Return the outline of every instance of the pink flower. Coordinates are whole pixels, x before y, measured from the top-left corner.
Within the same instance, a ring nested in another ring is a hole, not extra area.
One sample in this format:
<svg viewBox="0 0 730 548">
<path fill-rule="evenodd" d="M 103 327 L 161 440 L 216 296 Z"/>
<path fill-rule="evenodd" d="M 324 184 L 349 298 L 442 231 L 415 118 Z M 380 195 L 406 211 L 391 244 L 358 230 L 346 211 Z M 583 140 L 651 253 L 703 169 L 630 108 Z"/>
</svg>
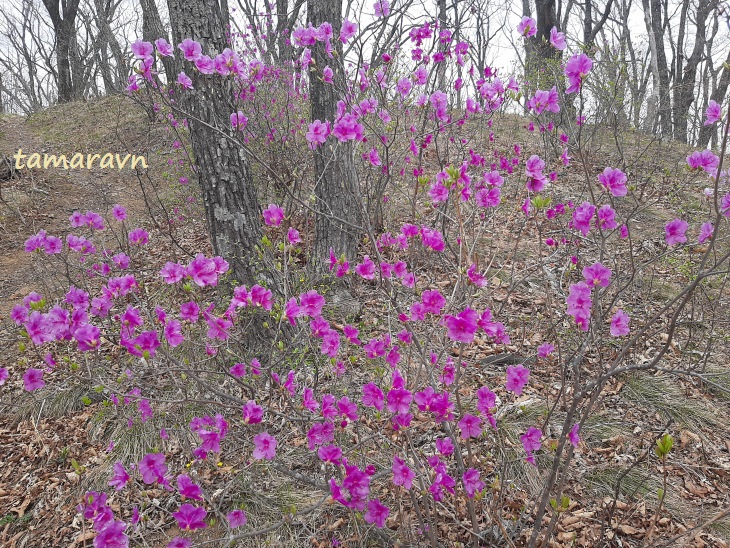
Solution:
<svg viewBox="0 0 730 548">
<path fill-rule="evenodd" d="M 279 226 L 284 218 L 284 214 L 283 209 L 278 206 L 273 204 L 269 204 L 268 208 L 262 212 L 264 219 L 265 224 L 269 226 Z"/>
<path fill-rule="evenodd" d="M 145 484 L 152 484 L 156 482 L 165 483 L 164 475 L 167 471 L 167 467 L 165 464 L 165 455 L 162 453 L 147 453 L 138 464 L 138 469 Z"/>
<path fill-rule="evenodd" d="M 573 446 L 577 448 L 580 441 L 579 431 L 580 429 L 580 423 L 575 423 L 571 429 L 568 435 L 569 441 Z"/>
<path fill-rule="evenodd" d="M 198 500 L 203 500 L 202 493 L 200 486 L 192 482 L 191 478 L 187 475 L 180 475 L 177 479 L 178 490 L 181 496 L 187 498 Z"/>
<path fill-rule="evenodd" d="M 112 478 L 108 483 L 108 485 L 114 487 L 118 491 L 124 488 L 129 481 L 130 477 L 123 465 L 121 461 L 117 461 L 113 466 L 114 474 Z"/>
<path fill-rule="evenodd" d="M 180 43 L 178 47 L 182 52 L 184 56 L 187 61 L 196 61 L 202 54 L 202 49 L 201 44 L 191 39 L 187 38 Z"/>
<path fill-rule="evenodd" d="M 365 254 L 363 262 L 355 267 L 355 272 L 363 278 L 367 280 L 373 280 L 375 277 L 375 265 L 369 257 L 369 256 Z"/>
<path fill-rule="evenodd" d="M 371 382 L 362 387 L 362 404 L 367 407 L 373 407 L 379 411 L 383 409 L 384 405 L 384 394 L 378 386 Z"/>
<path fill-rule="evenodd" d="M 192 81 L 184 72 L 180 72 L 177 78 L 177 83 L 184 89 L 192 89 Z"/>
<path fill-rule="evenodd" d="M 541 358 L 545 358 L 552 354 L 555 348 L 552 344 L 548 343 L 544 343 L 538 347 L 537 355 Z"/>
<path fill-rule="evenodd" d="M 378 528 L 382 528 L 385 526 L 385 522 L 389 514 L 389 509 L 380 502 L 379 499 L 373 499 L 368 502 L 368 509 L 363 519 L 368 523 L 374 523 Z"/>
<path fill-rule="evenodd" d="M 196 323 L 198 319 L 200 310 L 198 305 L 193 301 L 185 303 L 180 306 L 181 315 L 181 319 L 192 322 L 192 323 Z"/>
<path fill-rule="evenodd" d="M 324 143 L 330 133 L 330 127 L 329 122 L 324 123 L 319 120 L 314 120 L 308 127 L 308 131 L 306 132 L 305 137 L 311 149 L 316 149 L 319 145 Z"/>
<path fill-rule="evenodd" d="M 268 460 L 272 460 L 275 457 L 277 444 L 277 440 L 266 432 L 263 432 L 254 437 L 253 441 L 255 446 L 253 453 L 253 458 L 257 460 L 264 458 Z"/>
<path fill-rule="evenodd" d="M 714 231 L 713 223 L 709 222 L 705 222 L 701 227 L 700 232 L 698 239 L 698 243 L 704 243 L 711 238 Z"/>
<path fill-rule="evenodd" d="M 73 333 L 73 338 L 77 341 L 79 350 L 83 352 L 93 350 L 99 346 L 100 342 L 100 329 L 90 324 L 83 324 L 75 329 Z"/>
<path fill-rule="evenodd" d="M 412 86 L 410 79 L 406 77 L 399 79 L 396 85 L 396 90 L 402 97 L 406 97 L 410 93 Z"/>
<path fill-rule="evenodd" d="M 307 431 L 308 446 L 310 450 L 314 450 L 314 448 L 334 440 L 334 425 L 330 422 L 326 422 L 322 423 L 316 423 Z M 322 403 L 324 404 L 324 398 Z M 324 405 L 323 406 L 323 412 L 324 410 Z"/>
<path fill-rule="evenodd" d="M 94 548 L 127 548 L 129 545 L 129 538 L 124 532 L 127 527 L 127 523 L 120 521 L 113 521 L 106 525 L 100 530 L 98 535 L 93 540 Z M 113 520 L 113 516 L 111 516 L 109 521 Z"/>
<path fill-rule="evenodd" d="M 288 230 L 287 234 L 287 238 L 288 242 L 292 245 L 297 245 L 295 244 L 301 243 L 302 240 L 301 240 L 299 232 L 295 228 L 291 227 Z"/>
<path fill-rule="evenodd" d="M 484 489 L 485 483 L 480 480 L 480 475 L 479 471 L 473 468 L 468 468 L 465 472 L 462 479 L 465 490 L 469 498 L 473 498 L 476 494 Z"/>
<path fill-rule="evenodd" d="M 719 164 L 719 158 L 709 149 L 701 151 L 696 151 L 687 157 L 687 162 L 690 168 L 695 169 L 703 169 L 708 173 L 712 173 L 716 169 Z"/>
<path fill-rule="evenodd" d="M 630 317 L 623 310 L 619 309 L 613 316 L 611 321 L 610 332 L 612 336 L 617 337 L 621 336 L 625 336 L 629 334 L 629 327 Z"/>
<path fill-rule="evenodd" d="M 527 106 L 534 111 L 536 115 L 539 115 L 546 110 L 550 112 L 556 113 L 560 111 L 559 98 L 556 87 L 554 85 L 551 90 L 547 91 L 541 90 L 537 90 L 532 98 L 528 101 Z"/>
<path fill-rule="evenodd" d="M 139 59 L 143 59 L 152 55 L 153 51 L 153 47 L 151 43 L 139 40 L 137 40 L 131 44 L 131 49 L 133 54 L 135 58 Z"/>
<path fill-rule="evenodd" d="M 246 424 L 257 424 L 262 422 L 263 414 L 263 408 L 257 404 L 254 400 L 249 400 L 242 408 L 242 412 L 243 422 Z"/>
<path fill-rule="evenodd" d="M 669 222 L 665 227 L 665 238 L 668 246 L 672 246 L 678 244 L 688 242 L 685 233 L 688 227 L 688 223 L 678 218 Z"/>
<path fill-rule="evenodd" d="M 557 27 L 553 26 L 551 30 L 550 35 L 550 44 L 555 48 L 561 51 L 566 50 L 567 46 L 565 35 L 564 33 L 558 31 Z"/>
<path fill-rule="evenodd" d="M 591 70 L 593 62 L 585 53 L 575 55 L 566 63 L 564 71 L 566 76 L 568 79 L 569 86 L 566 90 L 566 93 L 575 93 L 579 90 L 585 77 Z"/>
<path fill-rule="evenodd" d="M 8 369 L 4 368 L 0 368 L 0 386 L 2 386 L 6 382 L 9 377 Z"/>
<path fill-rule="evenodd" d="M 411 489 L 413 480 L 415 478 L 415 474 L 405 463 L 405 461 L 396 455 L 394 455 L 392 467 L 393 477 L 393 484 L 402 486 L 407 490 Z"/>
<path fill-rule="evenodd" d="M 338 447 L 334 445 L 327 445 L 319 448 L 318 453 L 319 458 L 324 462 L 335 464 L 340 464 L 342 456 L 342 450 Z"/>
<path fill-rule="evenodd" d="M 435 446 L 437 451 L 443 455 L 447 456 L 453 453 L 454 449 L 453 443 L 450 438 L 440 438 L 436 440 Z"/>
<path fill-rule="evenodd" d="M 450 315 L 445 315 L 443 322 L 448 330 L 448 337 L 457 342 L 470 343 L 473 341 L 475 333 L 477 329 L 477 312 L 471 309 L 467 308 L 456 316 Z"/>
<path fill-rule="evenodd" d="M 181 537 L 176 537 L 167 544 L 166 548 L 188 548 L 192 545 L 192 541 L 189 539 Z"/>
<path fill-rule="evenodd" d="M 576 324 L 584 331 L 588 330 L 592 304 L 591 295 L 591 287 L 584 282 L 580 282 L 570 286 L 569 294 L 566 300 L 567 307 L 567 313 L 575 318 Z"/>
<path fill-rule="evenodd" d="M 469 414 L 465 414 L 458 424 L 461 431 L 461 439 L 468 439 L 471 437 L 478 438 L 482 433 L 481 425 L 482 421 L 479 417 Z"/>
<path fill-rule="evenodd" d="M 325 66 L 323 70 L 323 78 L 324 82 L 328 83 L 332 83 L 333 81 L 333 71 L 331 67 L 327 66 Z"/>
<path fill-rule="evenodd" d="M 351 38 L 357 33 L 358 27 L 356 23 L 352 22 L 347 19 L 343 19 L 340 35 L 340 39 L 343 44 L 346 44 L 350 38 Z"/>
<path fill-rule="evenodd" d="M 626 186 L 627 178 L 624 172 L 619 169 L 617 169 L 606 167 L 602 174 L 598 175 L 599 182 L 614 196 L 619 197 L 626 196 L 628 190 Z"/>
<path fill-rule="evenodd" d="M 586 201 L 574 208 L 572 222 L 572 227 L 577 230 L 579 230 L 585 237 L 590 232 L 590 224 L 596 210 L 595 206 Z"/>
<path fill-rule="evenodd" d="M 390 5 L 388 0 L 381 0 L 375 2 L 374 6 L 375 16 L 378 17 L 387 17 L 390 13 Z"/>
<path fill-rule="evenodd" d="M 519 437 L 527 454 L 526 461 L 534 465 L 535 465 L 535 461 L 533 452 L 538 450 L 541 448 L 541 444 L 540 440 L 542 436 L 542 431 L 539 429 L 534 427 L 530 427 L 527 432 Z"/>
<path fill-rule="evenodd" d="M 248 118 L 244 115 L 242 111 L 238 111 L 230 114 L 230 120 L 233 130 L 243 131 L 246 127 L 248 120 Z"/>
<path fill-rule="evenodd" d="M 172 46 L 164 38 L 160 38 L 155 41 L 155 45 L 157 49 L 158 54 L 163 57 L 170 57 L 174 55 L 174 51 Z"/>
<path fill-rule="evenodd" d="M 356 115 L 351 113 L 347 113 L 342 115 L 335 123 L 332 129 L 332 135 L 337 138 L 340 142 L 346 142 L 351 140 L 362 141 L 364 137 L 364 128 L 362 124 L 358 123 L 358 119 Z"/>
<path fill-rule="evenodd" d="M 610 205 L 606 204 L 599 209 L 597 213 L 597 219 L 596 224 L 603 230 L 608 230 L 616 228 L 618 225 L 615 220 L 615 212 Z"/>
<path fill-rule="evenodd" d="M 139 245 L 141 246 L 147 244 L 149 240 L 149 233 L 145 230 L 141 228 L 136 228 L 130 232 L 128 238 L 130 243 L 135 245 Z"/>
<path fill-rule="evenodd" d="M 536 35 L 537 31 L 537 25 L 535 19 L 525 16 L 524 15 L 517 28 L 518 33 L 523 36 L 529 38 Z"/>
<path fill-rule="evenodd" d="M 387 395 L 387 410 L 392 413 L 403 415 L 409 412 L 410 404 L 412 400 L 412 393 L 408 390 L 404 388 L 392 388 Z"/>
<path fill-rule="evenodd" d="M 507 367 L 505 388 L 509 391 L 514 392 L 517 396 L 521 395 L 524 387 L 528 382 L 530 374 L 529 369 L 525 368 L 522 364 L 519 365 Z"/>
<path fill-rule="evenodd" d="M 31 392 L 44 387 L 46 383 L 43 381 L 43 377 L 44 371 L 40 369 L 31 368 L 26 371 L 23 377 L 24 385 L 25 390 Z"/>
<path fill-rule="evenodd" d="M 169 260 L 165 265 L 160 271 L 160 275 L 164 281 L 168 284 L 172 284 L 176 283 L 180 281 L 184 278 L 185 274 L 185 267 L 184 267 L 178 263 L 174 263 Z"/>
<path fill-rule="evenodd" d="M 612 273 L 610 269 L 597 262 L 590 266 L 584 267 L 582 272 L 587 284 L 590 286 L 595 287 L 599 285 L 602 287 L 606 287 L 610 284 L 610 280 Z"/>
<path fill-rule="evenodd" d="M 710 100 L 705 113 L 706 117 L 704 124 L 705 126 L 714 124 L 721 119 L 722 112 L 721 111 L 721 105 L 714 100 Z"/>
<path fill-rule="evenodd" d="M 178 511 L 172 514 L 176 520 L 179 527 L 184 530 L 189 531 L 204 528 L 207 526 L 204 520 L 207 514 L 204 508 L 196 507 L 187 503 L 180 506 Z"/>
<path fill-rule="evenodd" d="M 247 517 L 244 511 L 239 509 L 237 509 L 232 511 L 227 514 L 226 518 L 231 528 L 237 528 L 242 526 L 247 523 Z"/>
<path fill-rule="evenodd" d="M 126 210 L 122 205 L 117 204 L 112 207 L 112 213 L 114 218 L 119 221 L 123 221 L 127 219 L 127 214 Z"/>
</svg>

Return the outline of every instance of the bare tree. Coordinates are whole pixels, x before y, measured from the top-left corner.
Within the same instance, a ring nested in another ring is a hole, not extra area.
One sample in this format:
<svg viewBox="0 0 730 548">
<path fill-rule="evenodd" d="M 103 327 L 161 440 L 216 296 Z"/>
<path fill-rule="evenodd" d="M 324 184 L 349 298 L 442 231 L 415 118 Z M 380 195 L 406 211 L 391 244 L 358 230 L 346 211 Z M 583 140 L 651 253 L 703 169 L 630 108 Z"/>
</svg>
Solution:
<svg viewBox="0 0 730 548">
<path fill-rule="evenodd" d="M 664 27 L 662 23 L 662 5 L 661 0 L 642 0 L 644 19 L 649 39 L 652 62 L 652 77 L 653 83 L 647 120 L 646 130 L 653 131 L 658 122 L 663 137 L 672 137 L 672 130 L 671 109 L 669 87 L 669 72 L 664 43 Z"/>
<path fill-rule="evenodd" d="M 360 204 L 357 174 L 355 170 L 352 144 L 339 142 L 331 136 L 314 153 L 315 197 L 318 212 L 315 223 L 315 235 L 312 252 L 311 270 L 316 274 L 324 274 L 327 270 L 330 248 L 338 255 L 345 254 L 351 261 L 356 256 L 360 235 L 353 227 L 361 224 Z M 336 39 L 332 41 L 336 56 L 330 61 L 326 54 L 324 44 L 320 42 L 311 48 L 314 63 L 310 68 L 310 95 L 312 119 L 335 121 L 337 112 L 336 86 L 326 84 L 322 78 L 321 69 L 330 62 L 334 73 L 334 81 L 342 87 L 344 83 L 344 68 L 342 64 L 342 44 Z M 307 18 L 315 27 L 326 21 L 332 24 L 334 37 L 340 34 L 342 17 L 342 0 L 308 0 Z"/>
<path fill-rule="evenodd" d="M 75 98 L 75 90 L 72 78 L 72 48 L 75 43 L 75 24 L 80 0 L 42 0 L 47 10 L 55 31 L 55 44 L 57 64 L 58 90 L 59 102 L 69 102 Z"/>
</svg>

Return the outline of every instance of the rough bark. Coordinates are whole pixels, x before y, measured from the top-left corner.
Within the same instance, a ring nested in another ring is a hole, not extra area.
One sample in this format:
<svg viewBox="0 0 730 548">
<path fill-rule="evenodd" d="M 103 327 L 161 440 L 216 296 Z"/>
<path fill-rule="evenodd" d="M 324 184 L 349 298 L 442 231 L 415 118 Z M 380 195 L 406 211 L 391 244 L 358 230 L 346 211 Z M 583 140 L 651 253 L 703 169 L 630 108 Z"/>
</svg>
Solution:
<svg viewBox="0 0 730 548">
<path fill-rule="evenodd" d="M 338 257 L 343 254 L 352 262 L 356 257 L 360 234 L 353 226 L 361 226 L 361 202 L 351 143 L 341 143 L 331 135 L 314 153 L 315 201 L 317 211 L 314 240 L 310 263 L 310 271 L 316 276 L 329 272 L 329 252 L 331 247 Z M 333 60 L 327 57 L 322 42 L 312 47 L 312 56 L 314 63 L 310 68 L 310 85 L 311 119 L 334 122 L 337 111 L 337 102 L 340 98 L 337 92 L 344 84 L 341 42 L 335 38 L 332 44 L 335 51 Z M 332 24 L 335 37 L 340 33 L 342 17 L 342 0 L 308 0 L 308 21 L 317 27 L 326 20 Z M 320 72 L 327 63 L 333 68 L 335 85 L 325 84 Z"/>
<path fill-rule="evenodd" d="M 79 0 L 61 1 L 61 7 L 58 0 L 42 0 L 47 10 L 53 26 L 55 35 L 58 84 L 58 102 L 63 103 L 72 101 L 75 97 L 74 83 L 72 79 L 71 48 L 74 42 L 75 28 L 75 20 L 78 12 Z"/>
<path fill-rule="evenodd" d="M 667 138 L 672 136 L 672 129 L 671 108 L 669 88 L 669 72 L 664 45 L 664 30 L 662 24 L 662 7 L 661 0 L 642 0 L 645 22 L 649 36 L 652 55 L 653 87 L 653 104 L 649 107 L 653 107 L 654 113 L 650 121 L 652 131 L 658 118 L 662 136 Z"/>
<path fill-rule="evenodd" d="M 179 50 L 179 66 L 185 66 L 193 82 L 193 89 L 175 94 L 183 112 L 187 114 L 196 167 L 203 194 L 207 220 L 214 251 L 228 260 L 236 281 L 248 284 L 263 282 L 273 291 L 280 293 L 280 277 L 266 254 L 259 254 L 262 236 L 261 212 L 252 178 L 249 160 L 241 148 L 215 128 L 223 128 L 228 132 L 230 114 L 235 110 L 233 80 L 215 75 L 201 75 L 189 65 L 183 65 Z M 203 45 L 203 53 L 214 56 L 227 46 L 221 6 L 214 0 L 168 0 L 168 5 L 173 39 L 177 44 L 187 37 L 197 40 Z"/>
<path fill-rule="evenodd" d="M 153 42 L 159 38 L 163 38 L 169 41 L 168 31 L 164 28 L 155 0 L 140 0 L 143 18 L 143 40 Z M 177 74 L 175 60 L 171 57 L 161 57 L 168 83 L 174 81 Z"/>
<path fill-rule="evenodd" d="M 688 143 L 688 114 L 695 97 L 695 86 L 698 66 L 702 59 L 707 39 L 705 22 L 710 13 L 714 8 L 715 2 L 708 0 L 700 0 L 697 11 L 695 35 L 693 49 L 683 68 L 682 57 L 683 38 L 678 40 L 676 71 L 674 90 L 673 120 L 674 124 L 674 137 L 684 143 Z M 681 24 L 680 31 L 683 35 L 684 28 Z M 686 4 L 689 5 L 689 0 L 685 0 Z"/>
</svg>

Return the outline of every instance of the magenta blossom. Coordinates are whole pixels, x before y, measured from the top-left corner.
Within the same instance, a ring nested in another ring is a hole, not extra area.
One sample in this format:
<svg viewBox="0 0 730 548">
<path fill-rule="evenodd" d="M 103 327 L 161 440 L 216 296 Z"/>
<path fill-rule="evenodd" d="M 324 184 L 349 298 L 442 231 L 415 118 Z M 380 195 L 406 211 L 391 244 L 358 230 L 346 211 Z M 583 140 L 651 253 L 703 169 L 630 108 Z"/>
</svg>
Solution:
<svg viewBox="0 0 730 548">
<path fill-rule="evenodd" d="M 473 468 L 469 468 L 464 473 L 462 479 L 465 490 L 469 498 L 473 498 L 475 495 L 483 490 L 485 486 L 484 482 L 480 480 L 480 475 L 479 471 Z"/>
<path fill-rule="evenodd" d="M 611 270 L 600 263 L 597 262 L 590 266 L 584 267 L 582 272 L 587 284 L 593 287 L 599 286 L 606 287 L 610 284 L 610 279 L 612 274 Z"/>
<path fill-rule="evenodd" d="M 619 309 L 612 318 L 611 322 L 610 331 L 611 335 L 615 337 L 624 336 L 628 335 L 630 331 L 629 328 L 630 317 L 623 310 Z"/>
<path fill-rule="evenodd" d="M 8 369 L 4 368 L 0 368 L 0 386 L 2 386 L 6 382 L 9 377 Z"/>
<path fill-rule="evenodd" d="M 283 209 L 278 206 L 273 204 L 269 204 L 268 208 L 263 211 L 263 215 L 265 224 L 269 226 L 279 226 L 284 218 L 284 213 Z"/>
<path fill-rule="evenodd" d="M 552 354 L 555 349 L 554 345 L 547 343 L 542 343 L 538 348 L 537 355 L 541 358 L 545 358 Z"/>
<path fill-rule="evenodd" d="M 529 38 L 536 35 L 537 31 L 537 25 L 535 19 L 525 16 L 524 16 L 519 24 L 517 28 L 518 33 L 522 36 Z"/>
<path fill-rule="evenodd" d="M 665 227 L 665 238 L 668 246 L 674 246 L 674 245 L 687 242 L 687 238 L 685 234 L 689 224 L 687 222 L 677 218 L 669 222 Z"/>
<path fill-rule="evenodd" d="M 448 337 L 457 342 L 470 343 L 473 341 L 475 333 L 477 329 L 477 312 L 468 307 L 456 316 L 450 315 L 445 315 L 443 323 L 448 328 Z"/>
<path fill-rule="evenodd" d="M 179 527 L 184 530 L 189 531 L 204 528 L 207 526 L 204 520 L 207 514 L 204 508 L 196 507 L 187 503 L 180 506 L 178 511 L 172 514 L 176 520 Z"/>
<path fill-rule="evenodd" d="M 505 386 L 507 390 L 513 392 L 517 395 L 521 395 L 524 387 L 528 382 L 530 374 L 529 369 L 525 368 L 522 364 L 508 367 L 506 373 L 506 381 Z"/>
<path fill-rule="evenodd" d="M 582 82 L 585 77 L 591 70 L 593 62 L 585 53 L 575 55 L 566 63 L 564 71 L 569 83 L 566 93 L 575 93 L 581 88 Z"/>
<path fill-rule="evenodd" d="M 165 455 L 162 453 L 147 453 L 138 464 L 138 469 L 145 484 L 152 484 L 156 482 L 165 483 L 165 479 L 164 476 L 167 471 L 167 467 L 165 463 Z"/>
<path fill-rule="evenodd" d="M 468 439 L 471 437 L 478 438 L 482 433 L 481 425 L 482 421 L 479 417 L 469 414 L 465 414 L 458 424 L 461 431 L 461 439 Z"/>
<path fill-rule="evenodd" d="M 149 233 L 145 230 L 141 228 L 136 228 L 130 232 L 128 238 L 130 243 L 135 245 L 139 245 L 141 246 L 147 244 L 149 240 Z"/>
<path fill-rule="evenodd" d="M 40 369 L 31 368 L 26 371 L 23 377 L 24 385 L 25 390 L 31 392 L 39 389 L 44 387 L 46 383 L 43 379 L 44 370 Z"/>
<path fill-rule="evenodd" d="M 389 514 L 390 510 L 379 501 L 379 499 L 373 499 L 368 502 L 368 509 L 363 519 L 368 523 L 375 524 L 377 528 L 382 528 L 385 526 L 385 522 Z"/>
<path fill-rule="evenodd" d="M 184 72 L 180 72 L 177 78 L 177 83 L 184 89 L 192 89 L 192 81 Z"/>
<path fill-rule="evenodd" d="M 566 39 L 564 33 L 558 31 L 557 27 L 553 26 L 551 30 L 550 35 L 550 44 L 555 48 L 561 51 L 565 50 L 567 47 Z"/>
<path fill-rule="evenodd" d="M 398 456 L 394 454 L 392 467 L 393 477 L 393 484 L 402 486 L 407 490 L 411 489 L 413 480 L 415 478 L 415 474 L 405 463 L 405 461 Z"/>
<path fill-rule="evenodd" d="M 699 236 L 698 237 L 698 242 L 702 244 L 711 238 L 714 231 L 714 225 L 710 222 L 705 222 L 701 227 Z"/>
<path fill-rule="evenodd" d="M 308 130 L 305 135 L 308 145 L 311 149 L 315 149 L 326 141 L 327 137 L 330 133 L 330 127 L 329 122 L 322 122 L 317 119 L 312 122 L 308 127 Z"/>
<path fill-rule="evenodd" d="M 577 448 L 580 441 L 579 431 L 580 431 L 580 423 L 575 423 L 571 429 L 568 435 L 569 442 L 575 447 Z"/>
<path fill-rule="evenodd" d="M 187 61 L 195 61 L 202 56 L 202 48 L 201 44 L 191 39 L 187 38 L 178 46 Z"/>
<path fill-rule="evenodd" d="M 230 527 L 233 528 L 241 527 L 247 523 L 247 517 L 244 511 L 239 509 L 237 509 L 228 513 L 226 517 Z"/>
<path fill-rule="evenodd" d="M 243 131 L 246 127 L 248 122 L 248 118 L 244 115 L 242 111 L 238 111 L 230 114 L 230 119 L 231 125 L 234 130 Z"/>
<path fill-rule="evenodd" d="M 127 214 L 126 210 L 122 205 L 117 204 L 112 207 L 112 213 L 114 218 L 119 221 L 123 221 L 127 219 Z"/>
<path fill-rule="evenodd" d="M 130 481 L 130 477 L 123 465 L 121 461 L 117 461 L 113 466 L 114 474 L 112 478 L 108 483 L 109 486 L 114 487 L 118 491 L 124 488 L 129 481 Z"/>
<path fill-rule="evenodd" d="M 721 105 L 714 100 L 710 100 L 705 113 L 706 119 L 704 123 L 705 126 L 714 124 L 720 120 L 722 115 L 721 109 Z"/>
<path fill-rule="evenodd" d="M 615 169 L 610 167 L 606 167 L 603 172 L 604 173 L 598 175 L 599 182 L 614 196 L 619 197 L 626 196 L 628 190 L 626 186 L 627 178 L 624 172 L 619 169 Z"/>
<path fill-rule="evenodd" d="M 170 57 L 174 55 L 174 51 L 173 46 L 168 43 L 164 38 L 158 38 L 155 42 L 155 46 L 159 55 L 162 57 Z"/>
<path fill-rule="evenodd" d="M 536 466 L 534 456 L 534 451 L 541 449 L 541 444 L 540 440 L 542 436 L 542 431 L 539 429 L 534 427 L 530 427 L 527 432 L 519 437 L 527 454 L 526 461 Z"/>
<path fill-rule="evenodd" d="M 179 475 L 177 481 L 178 491 L 183 498 L 188 498 L 196 500 L 203 500 L 202 493 L 200 486 L 192 482 L 191 478 L 187 475 Z"/>
<path fill-rule="evenodd" d="M 266 432 L 263 432 L 252 438 L 255 446 L 253 453 L 254 459 L 259 460 L 261 459 L 272 460 L 276 454 L 277 440 Z"/>
</svg>

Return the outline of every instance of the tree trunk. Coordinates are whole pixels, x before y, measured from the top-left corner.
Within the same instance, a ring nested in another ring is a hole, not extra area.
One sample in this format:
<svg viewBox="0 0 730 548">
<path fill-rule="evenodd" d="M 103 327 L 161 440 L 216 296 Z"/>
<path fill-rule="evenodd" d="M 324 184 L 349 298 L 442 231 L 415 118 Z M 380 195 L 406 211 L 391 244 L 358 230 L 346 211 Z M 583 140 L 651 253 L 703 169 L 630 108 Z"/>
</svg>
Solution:
<svg viewBox="0 0 730 548">
<path fill-rule="evenodd" d="M 343 254 L 352 262 L 356 257 L 360 234 L 352 225 L 359 227 L 361 223 L 361 201 L 354 162 L 352 142 L 342 143 L 332 136 L 314 151 L 314 169 L 316 209 L 315 232 L 309 270 L 316 276 L 329 273 L 330 248 L 338 257 Z M 335 53 L 333 59 L 329 59 L 324 50 L 324 44 L 319 42 L 311 48 L 314 64 L 310 66 L 310 85 L 311 119 L 334 122 L 337 114 L 337 102 L 340 98 L 336 93 L 337 89 L 345 88 L 345 82 L 342 64 L 342 44 L 337 38 L 341 30 L 342 12 L 342 0 L 308 0 L 307 19 L 316 27 L 326 20 L 332 24 L 334 36 L 332 43 Z M 322 80 L 322 68 L 328 64 L 333 68 L 335 85 L 327 84 Z"/>
<path fill-rule="evenodd" d="M 672 136 L 672 130 L 671 107 L 669 87 L 669 73 L 664 45 L 664 32 L 662 24 L 662 7 L 661 0 L 650 0 L 650 21 L 655 47 L 653 50 L 656 56 L 656 67 L 659 85 L 658 94 L 658 115 L 660 123 L 661 132 L 664 138 L 668 138 Z"/>
<path fill-rule="evenodd" d="M 725 62 L 719 82 L 711 94 L 710 99 L 715 101 L 723 106 L 723 111 L 727 113 L 728 109 L 724 102 L 730 82 L 730 70 L 727 68 L 730 67 L 730 51 Z M 706 148 L 710 142 L 712 136 L 717 134 L 717 124 L 709 126 L 701 126 L 697 144 L 698 148 Z"/>
<path fill-rule="evenodd" d="M 159 38 L 169 39 L 168 31 L 164 28 L 155 0 L 140 0 L 143 17 L 143 40 L 153 42 Z M 162 60 L 168 84 L 175 81 L 177 75 L 175 59 L 172 57 L 163 57 Z"/>
<path fill-rule="evenodd" d="M 224 257 L 229 263 L 236 281 L 251 284 L 261 281 L 274 292 L 280 294 L 280 277 L 267 255 L 260 256 L 259 249 L 262 237 L 261 212 L 253 182 L 249 161 L 242 150 L 230 139 L 213 128 L 230 128 L 230 114 L 235 111 L 233 80 L 216 75 L 203 75 L 197 72 L 190 63 L 183 65 L 181 53 L 176 51 L 179 61 L 193 81 L 193 89 L 176 93 L 178 103 L 188 118 L 192 148 L 195 156 L 196 168 L 203 193 L 206 215 L 214 252 Z M 168 4 L 173 40 L 178 43 L 187 38 L 201 41 L 203 52 L 213 57 L 227 46 L 223 14 L 217 2 L 210 0 L 168 0 Z"/>
<path fill-rule="evenodd" d="M 707 39 L 705 22 L 713 7 L 711 2 L 707 0 L 701 0 L 697 10 L 696 29 L 693 50 L 682 71 L 682 52 L 680 48 L 683 44 L 678 39 L 678 44 L 676 72 L 676 79 L 674 89 L 674 103 L 673 107 L 674 137 L 684 143 L 688 143 L 688 116 L 690 108 L 695 98 L 695 88 L 697 69 L 702 58 Z"/>
<path fill-rule="evenodd" d="M 74 98 L 74 85 L 72 79 L 71 54 L 71 47 L 74 42 L 75 20 L 78 10 L 79 0 L 70 0 L 62 3 L 62 11 L 59 10 L 59 0 L 42 0 L 48 12 L 54 29 L 55 37 L 58 83 L 58 103 L 71 102 Z"/>
</svg>

